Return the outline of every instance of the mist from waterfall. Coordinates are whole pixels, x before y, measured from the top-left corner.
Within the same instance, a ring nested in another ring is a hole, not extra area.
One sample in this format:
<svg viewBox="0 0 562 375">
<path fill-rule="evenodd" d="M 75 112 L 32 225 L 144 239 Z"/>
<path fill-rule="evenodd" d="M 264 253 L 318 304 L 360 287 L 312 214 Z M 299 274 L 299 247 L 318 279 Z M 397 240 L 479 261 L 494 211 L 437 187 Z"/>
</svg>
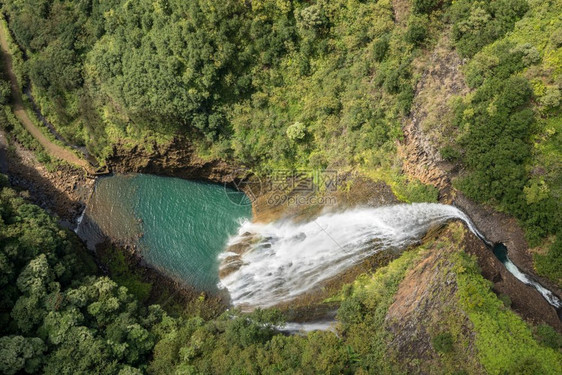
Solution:
<svg viewBox="0 0 562 375">
<path fill-rule="evenodd" d="M 400 251 L 419 242 L 429 230 L 454 219 L 463 220 L 472 232 L 488 244 L 493 246 L 476 228 L 468 217 L 454 206 L 428 203 L 394 205 L 376 208 L 359 208 L 343 212 L 323 214 L 311 222 L 298 223 L 289 220 L 263 224 L 246 221 L 241 224 L 237 235 L 230 239 L 229 247 L 244 246 L 246 250 L 240 254 L 227 251 L 220 254 L 221 270 L 229 268 L 236 261 L 235 271 L 227 272 L 222 276 L 220 285 L 229 291 L 233 305 L 247 308 L 266 307 L 289 301 L 312 290 L 323 282 L 334 277 L 380 251 Z M 524 282 L 535 287 L 554 307 L 561 302 L 539 284 L 526 277 Z M 514 265 L 509 264 L 508 270 L 513 273 Z"/>
</svg>

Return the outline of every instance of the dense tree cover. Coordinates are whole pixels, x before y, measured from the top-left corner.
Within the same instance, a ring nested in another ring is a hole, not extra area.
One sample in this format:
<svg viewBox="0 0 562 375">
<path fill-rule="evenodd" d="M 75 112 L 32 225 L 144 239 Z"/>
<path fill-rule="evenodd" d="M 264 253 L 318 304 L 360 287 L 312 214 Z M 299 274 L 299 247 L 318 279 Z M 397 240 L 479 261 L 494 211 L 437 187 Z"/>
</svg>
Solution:
<svg viewBox="0 0 562 375">
<path fill-rule="evenodd" d="M 0 285 L 2 292 L 0 303 L 0 331 L 2 335 L 0 342 L 0 367 L 3 373 L 12 374 L 22 371 L 30 373 L 70 374 L 94 371 L 107 374 L 120 372 L 135 373 L 135 368 L 144 368 L 154 345 L 154 335 L 149 331 L 165 315 L 159 306 L 140 306 L 135 298 L 125 289 L 106 277 L 93 276 L 95 267 L 75 236 L 59 228 L 53 219 L 38 207 L 27 202 L 14 190 L 4 186 L 0 192 Z"/>
<path fill-rule="evenodd" d="M 421 44 L 427 33 L 427 21 L 421 16 L 413 19 L 406 37 L 403 30 L 395 28 L 391 1 L 318 1 L 314 3 L 265 0 L 248 2 L 234 0 L 216 3 L 205 0 L 187 2 L 174 0 L 161 2 L 93 1 L 78 2 L 25 0 L 6 4 L 3 8 L 9 16 L 11 31 L 29 56 L 26 67 L 35 95 L 43 110 L 67 138 L 85 144 L 101 157 L 111 149 L 107 142 L 146 134 L 133 129 L 151 129 L 161 133 L 187 132 L 192 139 L 222 156 L 231 155 L 257 169 L 303 166 L 321 167 L 331 163 L 343 164 L 368 163 L 376 167 L 393 161 L 394 140 L 399 136 L 399 117 L 407 112 L 413 95 L 411 69 L 412 43 Z M 295 143 L 287 131 L 294 123 L 301 123 L 307 135 Z"/>
<path fill-rule="evenodd" d="M 560 90 L 560 58 L 562 51 L 556 39 L 556 33 L 562 26 L 557 18 L 560 2 L 531 2 L 526 5 L 517 1 L 507 10 L 502 10 L 504 26 L 494 26 L 493 16 L 485 26 L 501 32 L 489 34 L 489 39 L 481 40 L 485 33 L 474 36 L 463 34 L 462 38 L 456 38 L 457 46 L 462 53 L 464 43 L 472 49 L 470 55 L 478 52 L 465 67 L 466 81 L 474 92 L 455 102 L 454 107 L 453 133 L 456 139 L 448 139 L 442 155 L 447 159 L 461 161 L 469 172 L 457 185 L 473 199 L 492 203 L 519 218 L 525 227 L 531 245 L 536 246 L 544 236 L 555 235 L 562 224 L 562 175 L 560 171 L 561 125 Z M 487 7 L 497 7 L 504 2 L 491 2 L 487 5 L 460 1 L 451 6 L 451 13 L 462 14 L 454 7 L 478 7 L 481 11 Z M 482 49 L 483 45 L 503 35 L 513 27 L 513 22 L 527 11 L 526 15 L 512 32 Z M 546 262 L 538 262 L 539 269 Z"/>
<path fill-rule="evenodd" d="M 500 62 L 497 66 L 485 71 L 471 71 L 468 77 L 469 83 L 479 87 L 469 99 L 458 104 L 455 110 L 455 125 L 460 128 L 463 135 L 460 142 L 464 152 L 462 160 L 473 172 L 461 182 L 461 187 L 469 196 L 485 201 L 494 200 L 502 206 L 522 217 L 529 212 L 523 190 L 528 179 L 525 167 L 531 155 L 531 145 L 529 141 L 533 130 L 534 114 L 530 107 L 532 91 L 527 80 L 512 74 L 523 67 L 523 53 L 514 51 L 512 45 L 506 43 L 497 46 L 495 54 Z M 553 231 L 556 227 L 556 206 L 552 205 L 551 212 L 544 212 L 544 220 L 553 220 L 549 223 L 538 223 L 536 230 Z"/>
<path fill-rule="evenodd" d="M 526 13 L 529 8 L 526 0 L 506 0 L 484 1 L 461 0 L 459 1 L 454 1 L 451 7 L 450 16 L 453 23 L 453 37 L 460 54 L 464 56 L 472 56 L 478 52 L 481 48 L 497 39 L 513 29 L 515 23 Z"/>
</svg>

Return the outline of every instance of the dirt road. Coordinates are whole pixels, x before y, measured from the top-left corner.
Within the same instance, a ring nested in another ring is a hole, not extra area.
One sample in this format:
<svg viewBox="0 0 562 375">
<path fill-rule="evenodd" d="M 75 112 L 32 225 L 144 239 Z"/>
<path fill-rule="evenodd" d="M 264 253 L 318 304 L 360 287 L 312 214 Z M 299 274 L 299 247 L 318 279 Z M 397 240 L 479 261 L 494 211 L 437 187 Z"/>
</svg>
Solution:
<svg viewBox="0 0 562 375">
<path fill-rule="evenodd" d="M 24 108 L 23 104 L 22 95 L 19 89 L 16 76 L 12 69 L 12 57 L 9 51 L 9 45 L 4 28 L 0 26 L 0 43 L 4 67 L 4 71 L 7 75 L 10 81 L 12 89 L 12 97 L 13 99 L 12 108 L 15 115 L 20 122 L 29 132 L 44 148 L 48 154 L 56 158 L 67 162 L 73 165 L 84 168 L 87 172 L 92 172 L 93 169 L 87 161 L 79 157 L 71 151 L 61 146 L 54 143 L 46 137 L 30 118 Z"/>
</svg>

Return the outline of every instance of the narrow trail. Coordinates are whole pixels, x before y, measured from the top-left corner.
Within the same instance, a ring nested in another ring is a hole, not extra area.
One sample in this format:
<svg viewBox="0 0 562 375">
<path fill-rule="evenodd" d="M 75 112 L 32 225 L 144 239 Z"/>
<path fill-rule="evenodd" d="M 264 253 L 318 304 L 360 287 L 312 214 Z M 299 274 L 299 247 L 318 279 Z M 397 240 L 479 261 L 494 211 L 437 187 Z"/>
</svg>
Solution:
<svg viewBox="0 0 562 375">
<path fill-rule="evenodd" d="M 42 145 L 49 155 L 84 169 L 88 172 L 93 173 L 93 168 L 87 161 L 79 157 L 71 151 L 61 146 L 54 143 L 43 134 L 28 115 L 23 104 L 22 94 L 21 94 L 15 73 L 13 72 L 12 63 L 12 57 L 9 51 L 9 43 L 4 28 L 0 26 L 0 45 L 2 52 L 4 73 L 9 77 L 12 90 L 12 108 L 16 117 L 29 133 Z"/>
</svg>

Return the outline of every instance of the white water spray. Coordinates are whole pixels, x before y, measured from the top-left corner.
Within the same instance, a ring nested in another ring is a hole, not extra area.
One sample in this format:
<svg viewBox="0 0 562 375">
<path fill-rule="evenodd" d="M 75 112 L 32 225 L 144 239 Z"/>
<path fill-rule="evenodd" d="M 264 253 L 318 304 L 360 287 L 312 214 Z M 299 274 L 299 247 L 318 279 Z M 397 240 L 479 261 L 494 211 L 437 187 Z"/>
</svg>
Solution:
<svg viewBox="0 0 562 375">
<path fill-rule="evenodd" d="M 244 247 L 242 254 L 227 251 L 220 256 L 222 272 L 221 286 L 228 290 L 234 305 L 248 308 L 265 307 L 288 301 L 312 290 L 324 281 L 334 277 L 379 251 L 390 250 L 399 251 L 419 242 L 430 229 L 444 224 L 453 219 L 463 220 L 470 230 L 487 244 L 493 246 L 477 229 L 466 215 L 454 206 L 427 203 L 397 205 L 375 208 L 360 208 L 344 212 L 324 214 L 313 221 L 302 223 L 283 221 L 266 224 L 243 222 L 237 235 L 229 240 L 229 248 Z M 525 277 L 524 282 L 534 287 L 555 307 L 560 307 L 560 301 L 547 289 Z M 521 272 L 507 265 L 508 270 L 521 280 Z"/>
<path fill-rule="evenodd" d="M 301 323 L 293 322 L 288 322 L 281 326 L 277 327 L 280 332 L 291 334 L 300 334 L 304 335 L 309 332 L 316 331 L 331 331 L 336 333 L 334 320 L 328 320 L 324 321 L 306 322 Z"/>
<path fill-rule="evenodd" d="M 388 250 L 401 250 L 417 242 L 433 227 L 439 226 L 452 219 L 459 219 L 465 221 L 471 230 L 483 238 L 463 212 L 452 206 L 426 203 L 405 204 L 375 208 L 362 208 L 339 213 L 323 214 L 313 221 L 299 224 L 289 221 L 284 221 L 267 224 L 259 224 L 248 222 L 242 224 L 237 235 L 229 241 L 229 247 L 248 242 L 247 250 L 239 258 L 228 252 L 221 254 L 222 263 L 221 269 L 231 267 L 233 259 L 239 266 L 221 279 L 222 286 L 227 287 L 234 305 L 254 307 L 266 307 L 290 300 L 312 289 L 322 282 L 335 276 L 379 251 Z"/>
<path fill-rule="evenodd" d="M 546 300 L 560 312 L 559 308 L 562 308 L 562 301 L 549 290 L 538 283 L 532 280 L 528 275 L 524 273 L 511 261 L 506 254 L 505 259 L 501 259 L 503 264 L 510 273 L 516 278 L 520 281 L 527 285 L 534 287 Z"/>
<path fill-rule="evenodd" d="M 77 235 L 79 233 L 79 229 L 82 222 L 84 218 L 86 211 L 86 205 L 77 219 L 76 223 L 76 227 L 75 227 L 74 231 Z"/>
</svg>

